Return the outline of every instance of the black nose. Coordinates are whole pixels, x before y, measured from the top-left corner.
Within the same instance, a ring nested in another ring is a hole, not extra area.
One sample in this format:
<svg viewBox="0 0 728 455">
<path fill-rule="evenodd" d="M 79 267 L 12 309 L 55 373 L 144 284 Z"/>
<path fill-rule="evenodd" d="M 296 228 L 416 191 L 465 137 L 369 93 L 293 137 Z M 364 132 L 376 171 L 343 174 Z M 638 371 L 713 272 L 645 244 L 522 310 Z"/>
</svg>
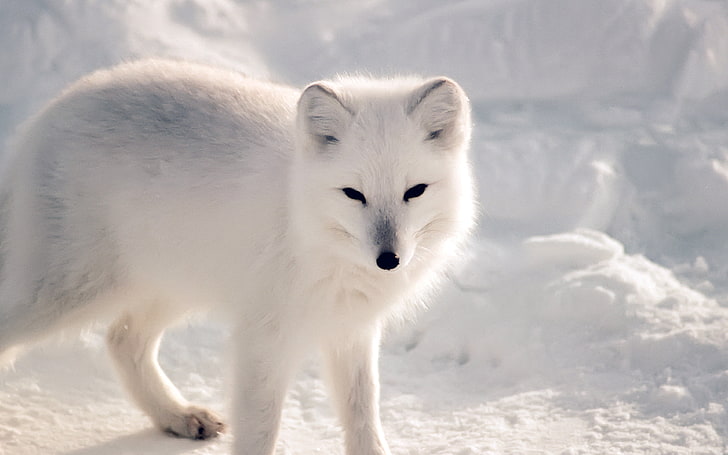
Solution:
<svg viewBox="0 0 728 455">
<path fill-rule="evenodd" d="M 376 261 L 378 267 L 384 270 L 391 270 L 396 268 L 399 264 L 399 257 L 395 253 L 391 252 L 382 252 L 379 256 Z"/>
</svg>

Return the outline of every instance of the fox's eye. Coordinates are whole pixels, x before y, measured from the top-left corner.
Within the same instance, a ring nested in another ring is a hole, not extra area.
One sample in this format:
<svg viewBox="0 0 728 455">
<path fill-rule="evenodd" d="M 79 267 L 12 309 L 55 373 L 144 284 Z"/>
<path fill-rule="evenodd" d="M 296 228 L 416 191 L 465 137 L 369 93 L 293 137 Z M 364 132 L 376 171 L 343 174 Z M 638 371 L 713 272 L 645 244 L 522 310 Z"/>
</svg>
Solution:
<svg viewBox="0 0 728 455">
<path fill-rule="evenodd" d="M 335 144 L 339 142 L 338 138 L 334 137 L 336 136 L 329 135 L 325 135 L 324 137 L 323 135 L 323 139 L 326 144 Z"/>
<path fill-rule="evenodd" d="M 407 202 L 412 198 L 416 198 L 422 195 L 426 189 L 428 185 L 426 184 L 419 184 L 410 188 L 405 192 L 404 197 L 404 201 Z"/>
<path fill-rule="evenodd" d="M 429 133 L 427 137 L 427 140 L 434 140 L 438 138 L 439 138 L 443 131 L 442 129 L 438 129 L 440 130 L 436 130 Z"/>
<path fill-rule="evenodd" d="M 342 189 L 342 190 L 347 197 L 351 199 L 360 201 L 362 204 L 366 205 L 366 199 L 364 195 L 360 192 L 352 188 L 348 187 Z"/>
</svg>

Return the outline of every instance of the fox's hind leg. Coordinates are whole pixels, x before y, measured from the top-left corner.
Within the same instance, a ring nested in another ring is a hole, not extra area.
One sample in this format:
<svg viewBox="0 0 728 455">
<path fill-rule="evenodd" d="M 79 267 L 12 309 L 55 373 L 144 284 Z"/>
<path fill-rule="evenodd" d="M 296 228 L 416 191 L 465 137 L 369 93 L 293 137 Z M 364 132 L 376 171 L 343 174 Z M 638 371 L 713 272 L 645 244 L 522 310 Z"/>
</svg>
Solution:
<svg viewBox="0 0 728 455">
<path fill-rule="evenodd" d="M 161 430 L 177 436 L 195 439 L 205 439 L 217 436 L 225 427 L 218 416 L 206 409 L 190 405 L 161 369 L 157 359 L 160 343 L 165 327 L 176 319 L 172 312 L 160 306 L 151 306 L 135 312 L 127 312 L 114 323 L 109 330 L 107 340 L 110 351 L 124 384 L 134 400 Z"/>
</svg>

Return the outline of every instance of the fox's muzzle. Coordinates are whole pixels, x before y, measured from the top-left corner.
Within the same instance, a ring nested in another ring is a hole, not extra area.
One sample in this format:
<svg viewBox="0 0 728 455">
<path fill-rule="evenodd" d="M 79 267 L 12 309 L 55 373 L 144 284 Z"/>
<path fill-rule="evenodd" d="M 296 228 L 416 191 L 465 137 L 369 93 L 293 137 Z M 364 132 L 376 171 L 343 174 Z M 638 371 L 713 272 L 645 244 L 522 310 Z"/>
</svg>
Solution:
<svg viewBox="0 0 728 455">
<path fill-rule="evenodd" d="M 376 260 L 376 263 L 379 268 L 385 270 L 392 270 L 398 267 L 400 263 L 400 257 L 394 252 L 397 241 L 396 228 L 391 218 L 386 216 L 381 216 L 374 225 L 373 242 L 379 249 L 379 255 Z"/>
</svg>

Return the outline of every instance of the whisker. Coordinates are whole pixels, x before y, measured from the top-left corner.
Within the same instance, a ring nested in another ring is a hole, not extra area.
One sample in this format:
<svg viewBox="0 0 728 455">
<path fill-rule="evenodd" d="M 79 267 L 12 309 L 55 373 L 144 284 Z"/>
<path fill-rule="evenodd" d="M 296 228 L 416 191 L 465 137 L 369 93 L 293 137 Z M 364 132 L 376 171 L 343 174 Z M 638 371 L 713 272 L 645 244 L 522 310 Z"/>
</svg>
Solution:
<svg viewBox="0 0 728 455">
<path fill-rule="evenodd" d="M 340 224 L 336 224 L 336 225 L 327 227 L 327 230 L 332 232 L 340 238 L 344 240 L 348 240 L 353 242 L 358 239 L 353 235 Z"/>
<path fill-rule="evenodd" d="M 424 236 L 434 233 L 445 235 L 449 234 L 449 231 L 438 227 L 441 225 L 452 225 L 453 223 L 452 219 L 448 217 L 440 216 L 433 219 L 426 224 L 415 233 L 414 237 L 419 240 Z"/>
</svg>

